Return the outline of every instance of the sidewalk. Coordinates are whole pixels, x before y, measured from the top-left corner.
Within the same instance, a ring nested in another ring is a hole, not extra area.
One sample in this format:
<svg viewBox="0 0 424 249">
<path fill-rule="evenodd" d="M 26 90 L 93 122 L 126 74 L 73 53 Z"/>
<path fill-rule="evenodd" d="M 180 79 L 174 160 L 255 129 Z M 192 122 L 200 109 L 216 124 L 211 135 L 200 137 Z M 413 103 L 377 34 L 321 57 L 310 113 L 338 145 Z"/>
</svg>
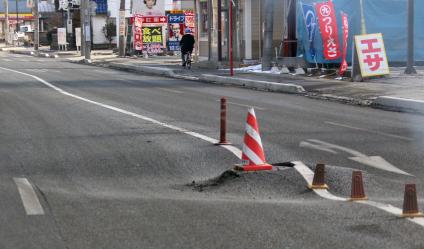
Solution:
<svg viewBox="0 0 424 249">
<path fill-rule="evenodd" d="M 185 70 L 180 65 L 180 58 L 176 56 L 158 56 L 147 58 L 133 57 L 119 58 L 110 51 L 92 51 L 92 60 L 88 62 L 75 51 L 55 52 L 51 51 L 41 52 L 47 54 L 51 57 L 58 57 L 70 62 L 79 63 L 85 63 L 96 66 L 107 67 L 122 70 L 160 75 L 176 78 L 226 85 L 234 85 L 258 90 L 279 92 L 303 95 L 308 97 L 341 102 L 349 104 L 368 106 L 390 110 L 424 113 L 424 67 L 416 67 L 418 75 L 403 75 L 404 68 L 391 68 L 391 75 L 386 77 L 370 79 L 365 82 L 352 82 L 347 79 L 343 80 L 335 80 L 335 76 L 313 76 L 286 74 L 278 74 L 240 71 L 235 69 L 235 77 L 230 77 L 228 69 L 217 69 L 212 67 L 205 61 L 193 65 L 192 70 Z M 19 50 L 15 51 L 10 52 L 23 53 Z"/>
</svg>

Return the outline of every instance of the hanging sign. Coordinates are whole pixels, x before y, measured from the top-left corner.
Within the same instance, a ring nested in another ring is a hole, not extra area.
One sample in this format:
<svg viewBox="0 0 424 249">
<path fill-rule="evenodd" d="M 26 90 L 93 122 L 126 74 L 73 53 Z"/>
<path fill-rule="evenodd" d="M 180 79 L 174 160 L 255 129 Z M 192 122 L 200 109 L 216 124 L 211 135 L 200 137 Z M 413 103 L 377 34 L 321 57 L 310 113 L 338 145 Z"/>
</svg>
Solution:
<svg viewBox="0 0 424 249">
<path fill-rule="evenodd" d="M 334 60 L 340 57 L 339 39 L 338 36 L 337 23 L 334 6 L 331 0 L 329 2 L 319 3 L 315 5 L 317 16 L 322 38 L 323 46 L 324 58 L 328 60 Z"/>
<path fill-rule="evenodd" d="M 382 35 L 381 33 L 374 34 L 360 35 L 355 36 L 355 43 L 362 76 L 365 77 L 373 76 L 384 75 L 390 74 L 387 58 Z"/>
</svg>

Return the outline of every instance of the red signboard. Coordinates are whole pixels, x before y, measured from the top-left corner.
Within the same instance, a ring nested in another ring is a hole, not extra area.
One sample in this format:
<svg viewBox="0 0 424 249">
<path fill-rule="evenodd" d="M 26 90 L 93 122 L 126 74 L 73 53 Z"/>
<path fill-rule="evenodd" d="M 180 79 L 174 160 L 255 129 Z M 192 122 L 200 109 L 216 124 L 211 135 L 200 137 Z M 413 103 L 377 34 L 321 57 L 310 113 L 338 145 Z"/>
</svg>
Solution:
<svg viewBox="0 0 424 249">
<path fill-rule="evenodd" d="M 329 2 L 319 3 L 315 5 L 317 16 L 318 21 L 321 33 L 323 45 L 323 50 L 325 59 L 330 60 L 334 60 L 340 57 L 340 51 L 339 40 L 338 36 L 337 23 L 334 6 L 331 0 Z"/>
<path fill-rule="evenodd" d="M 342 61 L 339 72 L 340 74 L 341 77 L 347 69 L 348 65 L 346 59 L 347 50 L 347 46 L 349 31 L 348 17 L 347 14 L 342 12 L 341 14 L 342 18 L 343 36 L 343 42 L 342 57 Z"/>
<path fill-rule="evenodd" d="M 167 21 L 167 16 L 142 16 L 141 19 L 142 17 L 142 22 L 145 23 L 156 23 L 154 24 L 161 23 L 167 23 L 168 19 Z"/>
<path fill-rule="evenodd" d="M 143 18 L 140 16 L 134 16 L 134 22 L 133 26 L 134 34 L 134 49 L 138 51 L 141 51 L 143 47 L 142 34 L 142 27 L 143 21 L 142 23 Z"/>
</svg>

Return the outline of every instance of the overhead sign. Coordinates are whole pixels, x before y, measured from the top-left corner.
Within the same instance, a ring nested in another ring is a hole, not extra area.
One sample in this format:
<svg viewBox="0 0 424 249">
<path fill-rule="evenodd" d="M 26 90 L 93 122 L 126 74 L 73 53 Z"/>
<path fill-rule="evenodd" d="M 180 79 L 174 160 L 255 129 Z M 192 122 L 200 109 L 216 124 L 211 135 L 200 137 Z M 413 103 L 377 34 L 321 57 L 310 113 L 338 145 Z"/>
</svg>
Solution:
<svg viewBox="0 0 424 249">
<path fill-rule="evenodd" d="M 381 32 L 376 34 L 358 35 L 355 36 L 355 43 L 362 76 L 366 77 L 390 74 L 387 57 Z"/>
<path fill-rule="evenodd" d="M 319 25 L 322 38 L 323 46 L 323 50 L 325 59 L 330 60 L 334 60 L 340 57 L 340 48 L 338 34 L 337 20 L 336 19 L 334 6 L 331 0 L 329 2 L 319 3 L 315 5 Z"/>
</svg>

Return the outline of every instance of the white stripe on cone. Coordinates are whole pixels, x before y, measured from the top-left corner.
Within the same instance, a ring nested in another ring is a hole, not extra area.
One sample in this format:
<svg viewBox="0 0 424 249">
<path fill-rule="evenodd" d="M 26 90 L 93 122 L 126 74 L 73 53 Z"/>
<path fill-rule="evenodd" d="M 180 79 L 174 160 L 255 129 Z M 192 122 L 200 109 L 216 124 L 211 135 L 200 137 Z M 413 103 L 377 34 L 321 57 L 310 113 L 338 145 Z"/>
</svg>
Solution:
<svg viewBox="0 0 424 249">
<path fill-rule="evenodd" d="M 245 137 L 244 141 L 246 140 L 246 136 L 250 137 L 253 140 L 259 145 L 258 151 L 254 151 L 253 148 L 249 147 L 248 144 L 244 143 L 243 146 L 242 157 L 243 159 L 243 156 L 249 160 L 250 161 L 244 160 L 241 161 L 244 166 L 249 165 L 261 165 L 266 164 L 265 160 L 262 159 L 260 155 L 264 155 L 263 148 L 259 132 L 254 129 L 253 126 L 257 125 L 258 129 L 259 129 L 255 113 L 253 108 L 252 107 L 248 109 L 248 118 L 250 113 L 254 119 L 254 123 L 257 123 L 255 124 L 249 124 L 247 119 L 245 127 Z"/>
</svg>

